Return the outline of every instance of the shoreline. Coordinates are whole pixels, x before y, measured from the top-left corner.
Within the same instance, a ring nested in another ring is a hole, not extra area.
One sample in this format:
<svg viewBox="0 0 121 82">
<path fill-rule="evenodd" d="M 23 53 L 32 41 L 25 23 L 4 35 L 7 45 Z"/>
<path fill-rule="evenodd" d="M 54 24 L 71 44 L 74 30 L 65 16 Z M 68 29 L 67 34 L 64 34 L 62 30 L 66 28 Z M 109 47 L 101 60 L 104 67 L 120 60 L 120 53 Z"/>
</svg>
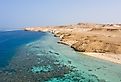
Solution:
<svg viewBox="0 0 121 82">
<path fill-rule="evenodd" d="M 88 52 L 80 52 L 76 50 L 69 45 L 63 42 L 58 41 L 60 42 L 57 43 L 65 45 L 70 46 L 70 48 L 74 49 L 75 51 L 80 53 L 81 54 L 82 54 L 93 57 L 104 60 L 109 61 L 116 64 L 121 64 L 121 54 L 107 53 L 102 53 Z"/>
<path fill-rule="evenodd" d="M 85 24 L 81 23 L 83 24 L 72 25 L 62 26 L 56 26 L 40 27 L 34 27 L 26 28 L 23 30 L 28 31 L 46 32 L 50 32 L 55 35 L 53 36 L 55 37 L 59 37 L 60 39 L 59 43 L 70 46 L 70 47 L 74 49 L 74 50 L 86 55 L 94 57 L 105 60 L 109 61 L 114 63 L 121 64 L 121 44 L 119 44 L 121 41 L 120 37 L 121 31 L 121 26 L 112 25 L 106 24 L 107 25 L 97 24 Z"/>
<path fill-rule="evenodd" d="M 93 57 L 101 59 L 112 62 L 113 63 L 117 64 L 121 64 L 121 54 L 117 54 L 109 53 L 99 53 L 85 52 L 80 52 L 83 54 Z M 117 55 L 118 55 L 118 56 L 117 57 Z"/>
</svg>

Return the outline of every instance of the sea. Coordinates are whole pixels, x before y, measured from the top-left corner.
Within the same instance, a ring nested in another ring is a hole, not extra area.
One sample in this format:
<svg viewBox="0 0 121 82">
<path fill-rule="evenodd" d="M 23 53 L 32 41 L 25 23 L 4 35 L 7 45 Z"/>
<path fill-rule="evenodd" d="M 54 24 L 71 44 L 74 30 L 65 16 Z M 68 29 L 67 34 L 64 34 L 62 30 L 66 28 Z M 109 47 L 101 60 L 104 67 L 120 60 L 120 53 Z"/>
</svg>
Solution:
<svg viewBox="0 0 121 82">
<path fill-rule="evenodd" d="M 73 49 L 66 45 L 65 45 L 58 43 L 59 39 L 58 37 L 54 37 L 54 35 L 48 32 L 34 32 L 19 30 L 12 30 L 8 31 L 0 31 L 0 82 L 121 82 L 121 66 L 120 64 L 116 64 L 108 61 L 99 59 L 94 57 L 87 56 L 79 52 L 74 51 Z"/>
</svg>

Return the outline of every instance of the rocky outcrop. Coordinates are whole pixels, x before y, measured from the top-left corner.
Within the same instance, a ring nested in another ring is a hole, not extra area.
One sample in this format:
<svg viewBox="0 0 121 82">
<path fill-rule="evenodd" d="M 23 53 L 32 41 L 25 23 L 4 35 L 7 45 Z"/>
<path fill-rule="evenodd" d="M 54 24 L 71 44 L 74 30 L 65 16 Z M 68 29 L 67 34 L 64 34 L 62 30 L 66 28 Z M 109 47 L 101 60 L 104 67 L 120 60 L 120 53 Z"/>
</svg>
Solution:
<svg viewBox="0 0 121 82">
<path fill-rule="evenodd" d="M 121 49 L 120 51 L 121 47 L 121 45 L 114 44 L 112 43 L 108 43 L 103 41 L 97 40 L 87 40 L 81 41 L 81 40 L 71 46 L 73 48 L 77 51 L 84 52 L 90 52 L 103 53 L 111 52 L 112 53 L 117 53 L 115 54 L 120 53 L 121 53 Z"/>
</svg>

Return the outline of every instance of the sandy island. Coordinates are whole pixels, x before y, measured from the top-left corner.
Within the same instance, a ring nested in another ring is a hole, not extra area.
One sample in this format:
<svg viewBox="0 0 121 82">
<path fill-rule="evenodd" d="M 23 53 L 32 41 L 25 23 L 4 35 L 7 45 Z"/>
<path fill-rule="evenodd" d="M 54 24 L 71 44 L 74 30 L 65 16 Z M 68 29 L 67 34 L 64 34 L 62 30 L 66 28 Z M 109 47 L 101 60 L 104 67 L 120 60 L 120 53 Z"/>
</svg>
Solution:
<svg viewBox="0 0 121 82">
<path fill-rule="evenodd" d="M 121 64 L 121 24 L 95 24 L 84 23 L 80 23 L 73 25 L 57 26 L 38 27 L 28 27 L 23 30 L 30 31 L 37 31 L 50 32 L 54 34 L 55 36 L 60 38 L 60 41 L 57 43 L 61 43 L 67 45 L 68 45 L 74 49 L 75 50 L 87 55 L 102 59 L 110 61 L 116 63 Z"/>
</svg>

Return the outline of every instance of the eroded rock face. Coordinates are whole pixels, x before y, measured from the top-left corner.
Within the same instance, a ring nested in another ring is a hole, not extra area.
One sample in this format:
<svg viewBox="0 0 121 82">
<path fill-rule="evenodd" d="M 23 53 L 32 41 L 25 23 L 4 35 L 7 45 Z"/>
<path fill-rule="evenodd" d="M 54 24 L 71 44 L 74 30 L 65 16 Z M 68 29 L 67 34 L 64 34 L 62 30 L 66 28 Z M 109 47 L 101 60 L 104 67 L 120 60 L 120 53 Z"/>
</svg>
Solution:
<svg viewBox="0 0 121 82">
<path fill-rule="evenodd" d="M 109 52 L 116 53 L 121 53 L 121 51 L 119 50 L 121 47 L 121 45 L 114 44 L 110 43 L 107 43 L 103 41 L 97 41 L 99 40 L 95 41 L 80 41 L 72 45 L 71 47 L 78 51 L 83 52 L 90 52 L 103 53 Z"/>
</svg>

